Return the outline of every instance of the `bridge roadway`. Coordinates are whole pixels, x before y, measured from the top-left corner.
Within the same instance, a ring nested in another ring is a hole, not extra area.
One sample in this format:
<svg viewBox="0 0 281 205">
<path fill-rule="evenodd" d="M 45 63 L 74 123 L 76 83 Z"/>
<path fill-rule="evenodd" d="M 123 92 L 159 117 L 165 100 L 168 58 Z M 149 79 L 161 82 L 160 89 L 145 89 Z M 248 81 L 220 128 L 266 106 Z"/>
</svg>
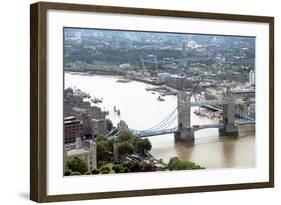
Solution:
<svg viewBox="0 0 281 205">
<path fill-rule="evenodd" d="M 168 118 L 161 122 L 157 125 L 150 129 L 144 130 L 138 130 L 130 129 L 131 133 L 132 132 L 139 137 L 147 137 L 161 135 L 173 133 L 183 131 L 185 131 L 181 129 L 181 130 L 177 128 L 179 127 L 170 128 L 166 128 L 176 119 L 175 117 L 177 116 L 173 116 L 174 110 L 168 117 Z M 224 100 L 220 99 L 216 99 L 212 100 L 207 100 L 191 102 L 190 105 L 193 106 L 202 106 L 223 105 L 228 103 Z M 241 116 L 240 117 L 245 120 L 235 122 L 236 127 L 237 126 L 245 124 L 255 124 L 255 120 L 244 113 L 240 109 L 236 108 L 235 111 L 235 115 Z M 185 128 L 186 130 L 197 131 L 202 129 L 215 128 L 222 128 L 225 126 L 222 122 L 217 124 L 197 125 L 195 125 L 189 128 Z M 116 136 L 120 131 L 116 133 L 112 136 Z M 112 133 L 112 132 L 107 135 L 109 136 L 114 133 Z"/>
<path fill-rule="evenodd" d="M 148 131 L 150 130 L 144 131 L 139 131 L 133 130 L 134 134 L 135 134 L 139 137 L 145 137 L 161 135 L 174 133 L 179 131 L 178 127 L 174 127 L 174 128 L 165 129 L 161 130 L 154 130 Z M 224 126 L 223 122 L 218 124 L 211 124 L 195 126 L 191 127 L 188 129 L 185 130 L 197 131 L 202 129 L 213 128 L 223 128 Z"/>
<path fill-rule="evenodd" d="M 177 126 L 173 128 L 166 129 L 160 130 L 154 130 L 148 131 L 150 130 L 144 131 L 131 130 L 133 133 L 139 137 L 148 137 L 161 135 L 174 133 L 180 131 Z M 185 130 L 190 130 L 195 132 L 196 131 L 204 129 L 213 128 L 223 128 L 225 125 L 223 123 L 219 123 L 217 124 L 209 124 L 205 125 L 193 126 Z M 251 124 L 255 124 L 255 121 L 240 121 L 235 123 L 237 126 L 242 125 Z"/>
<path fill-rule="evenodd" d="M 220 99 L 212 99 L 214 100 L 209 100 L 197 101 L 191 102 L 191 106 L 201 106 L 216 105 L 223 105 L 228 103 L 224 100 Z"/>
</svg>

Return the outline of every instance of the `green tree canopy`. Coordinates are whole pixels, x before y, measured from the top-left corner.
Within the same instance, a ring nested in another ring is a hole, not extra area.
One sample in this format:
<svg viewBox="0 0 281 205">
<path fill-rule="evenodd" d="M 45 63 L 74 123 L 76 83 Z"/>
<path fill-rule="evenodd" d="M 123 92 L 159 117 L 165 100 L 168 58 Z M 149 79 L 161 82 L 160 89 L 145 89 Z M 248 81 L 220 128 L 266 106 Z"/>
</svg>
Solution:
<svg viewBox="0 0 281 205">
<path fill-rule="evenodd" d="M 88 166 L 86 160 L 83 159 L 77 156 L 74 157 L 70 160 L 67 161 L 67 165 L 68 169 L 72 170 L 72 172 L 79 172 L 81 174 L 83 174 L 87 172 L 88 170 Z M 75 174 L 76 176 L 77 174 L 77 173 Z"/>
<path fill-rule="evenodd" d="M 137 138 L 136 139 L 134 142 L 135 151 L 138 153 L 143 155 L 146 152 L 144 151 L 148 151 L 151 150 L 152 146 L 150 141 L 146 138 L 145 139 Z"/>
<path fill-rule="evenodd" d="M 94 169 L 90 172 L 93 174 L 99 174 L 101 172 L 97 169 Z"/>
<path fill-rule="evenodd" d="M 116 139 L 114 138 L 109 138 L 111 139 L 107 139 L 108 145 L 108 151 L 113 153 L 114 145 L 114 144 L 116 141 Z"/>
<path fill-rule="evenodd" d="M 132 161 L 128 162 L 126 162 L 122 164 L 123 169 L 124 168 L 127 167 L 130 171 L 131 172 L 136 172 L 140 171 L 142 167 L 141 166 L 140 162 Z"/>
<path fill-rule="evenodd" d="M 120 132 L 117 138 L 118 141 L 120 142 L 124 142 L 132 140 L 134 137 L 135 139 L 135 137 L 132 132 L 128 131 L 129 130 L 125 130 L 121 132 Z"/>
<path fill-rule="evenodd" d="M 104 136 L 97 136 L 95 140 L 96 142 L 101 141 L 107 141 L 107 138 Z"/>
<path fill-rule="evenodd" d="M 64 174 L 66 176 L 68 176 L 72 175 L 72 170 L 68 169 L 67 168 Z"/>
<path fill-rule="evenodd" d="M 98 160 L 98 162 L 103 161 L 107 161 L 109 158 L 109 143 L 107 141 L 101 140 L 102 141 L 97 141 L 96 144 L 97 162 Z"/>
<path fill-rule="evenodd" d="M 203 168 L 198 165 L 192 162 L 184 160 L 180 160 L 178 157 L 174 157 L 170 159 L 168 165 L 169 170 L 186 170 L 197 169 L 201 169 Z"/>
<path fill-rule="evenodd" d="M 119 154 L 123 155 L 128 154 L 132 154 L 134 152 L 134 148 L 133 145 L 127 142 L 121 142 L 123 143 L 119 143 L 118 146 Z"/>
<path fill-rule="evenodd" d="M 101 170 L 101 174 L 107 174 L 111 173 L 107 170 L 103 170 L 102 172 Z"/>
<path fill-rule="evenodd" d="M 120 173 L 129 173 L 131 170 L 127 167 L 125 167 L 121 169 Z"/>
<path fill-rule="evenodd" d="M 101 173 L 102 172 L 105 170 L 109 172 L 110 172 L 110 168 L 107 166 L 102 166 L 100 169 Z"/>
<path fill-rule="evenodd" d="M 111 168 L 113 169 L 115 173 L 119 173 L 122 167 L 121 165 L 115 165 Z"/>
</svg>

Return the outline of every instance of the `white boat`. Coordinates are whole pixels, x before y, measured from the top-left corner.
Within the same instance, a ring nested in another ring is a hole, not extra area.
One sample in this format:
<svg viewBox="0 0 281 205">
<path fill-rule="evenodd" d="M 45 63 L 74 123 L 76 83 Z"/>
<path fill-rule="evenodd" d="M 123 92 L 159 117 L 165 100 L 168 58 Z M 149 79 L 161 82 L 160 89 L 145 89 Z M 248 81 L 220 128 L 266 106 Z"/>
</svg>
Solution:
<svg viewBox="0 0 281 205">
<path fill-rule="evenodd" d="M 116 81 L 117 82 L 122 83 L 126 83 L 130 82 L 130 80 L 125 78 L 121 78 Z"/>
<path fill-rule="evenodd" d="M 156 99 L 159 101 L 165 101 L 165 99 L 160 96 Z"/>
<path fill-rule="evenodd" d="M 102 103 L 102 100 L 104 99 L 95 98 L 90 100 L 92 101 L 90 102 L 95 103 Z"/>
<path fill-rule="evenodd" d="M 220 118 L 221 117 L 221 113 L 219 112 L 215 112 L 214 115 L 215 113 L 215 117 Z"/>
</svg>

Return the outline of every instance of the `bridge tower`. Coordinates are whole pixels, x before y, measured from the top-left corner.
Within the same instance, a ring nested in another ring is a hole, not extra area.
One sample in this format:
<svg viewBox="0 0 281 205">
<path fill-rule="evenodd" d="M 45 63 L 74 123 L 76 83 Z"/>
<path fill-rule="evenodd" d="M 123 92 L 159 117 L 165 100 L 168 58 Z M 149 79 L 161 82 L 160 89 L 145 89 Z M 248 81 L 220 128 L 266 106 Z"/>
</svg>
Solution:
<svg viewBox="0 0 281 205">
<path fill-rule="evenodd" d="M 194 139 L 194 133 L 190 128 L 190 115 L 191 107 L 190 94 L 183 91 L 182 91 L 180 92 L 179 92 L 177 101 L 178 105 L 178 130 L 174 135 L 175 141 L 193 141 Z"/>
<path fill-rule="evenodd" d="M 223 98 L 226 102 L 227 103 L 223 105 L 223 118 L 222 123 L 224 123 L 224 128 L 220 128 L 219 130 L 220 136 L 238 136 L 239 133 L 237 124 L 236 126 L 235 123 L 235 101 L 232 93 L 229 87 L 228 87 L 226 91 L 223 95 Z"/>
</svg>

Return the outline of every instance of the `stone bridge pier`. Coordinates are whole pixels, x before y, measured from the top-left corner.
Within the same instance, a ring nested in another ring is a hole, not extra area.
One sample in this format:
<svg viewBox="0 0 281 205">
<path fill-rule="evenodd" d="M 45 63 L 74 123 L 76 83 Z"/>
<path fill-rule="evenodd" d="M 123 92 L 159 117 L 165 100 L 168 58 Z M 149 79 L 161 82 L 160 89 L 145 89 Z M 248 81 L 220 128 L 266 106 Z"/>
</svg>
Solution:
<svg viewBox="0 0 281 205">
<path fill-rule="evenodd" d="M 184 92 L 180 92 L 178 95 L 178 101 L 177 99 L 178 107 L 178 132 L 175 132 L 174 135 L 175 141 L 194 141 L 194 132 L 189 128 L 191 128 L 190 125 L 191 124 L 190 119 L 191 103 L 190 99 L 191 95 L 188 93 Z"/>
<path fill-rule="evenodd" d="M 191 108 L 191 94 L 183 91 L 179 92 L 177 101 L 178 107 L 178 131 L 174 133 L 175 142 L 176 141 L 194 141 L 194 132 L 191 128 L 191 119 L 190 121 L 191 115 L 190 116 Z M 223 106 L 223 118 L 221 122 L 219 122 L 224 124 L 224 128 L 219 128 L 219 132 L 220 136 L 238 136 L 239 134 L 239 129 L 237 125 L 235 125 L 235 100 L 231 91 L 228 87 L 226 91 L 223 95 L 223 99 L 226 103 Z"/>
<path fill-rule="evenodd" d="M 223 116 L 222 123 L 224 123 L 224 128 L 220 128 L 219 131 L 220 136 L 238 136 L 239 134 L 239 129 L 237 125 L 235 125 L 235 100 L 231 91 L 230 88 L 227 88 L 227 90 L 224 94 L 224 99 L 227 103 L 223 105 Z"/>
</svg>

